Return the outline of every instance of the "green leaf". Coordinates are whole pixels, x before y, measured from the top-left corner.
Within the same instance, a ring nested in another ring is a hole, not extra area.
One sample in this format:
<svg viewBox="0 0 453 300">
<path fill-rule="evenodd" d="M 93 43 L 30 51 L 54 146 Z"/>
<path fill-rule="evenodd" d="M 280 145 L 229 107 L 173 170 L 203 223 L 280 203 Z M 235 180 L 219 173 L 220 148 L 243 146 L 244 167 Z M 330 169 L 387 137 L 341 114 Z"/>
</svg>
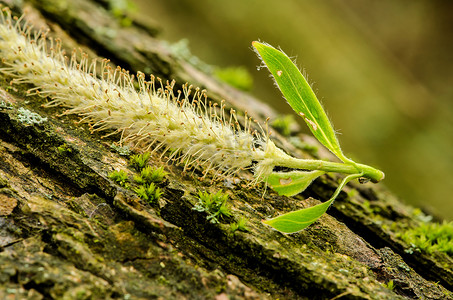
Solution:
<svg viewBox="0 0 453 300">
<path fill-rule="evenodd" d="M 299 231 L 307 227 L 313 223 L 326 212 L 329 207 L 333 202 L 335 198 L 333 198 L 328 201 L 308 208 L 299 210 L 282 215 L 275 218 L 263 221 L 263 223 L 268 225 L 281 232 L 286 233 L 294 233 Z"/>
<path fill-rule="evenodd" d="M 313 223 L 323 215 L 334 201 L 344 186 L 350 181 L 363 175 L 362 173 L 358 174 L 352 174 L 344 178 L 343 180 L 337 188 L 331 199 L 323 203 L 307 208 L 284 214 L 274 218 L 268 220 L 264 220 L 263 223 L 268 225 L 281 232 L 286 233 L 294 233 L 304 229 Z"/>
<path fill-rule="evenodd" d="M 305 172 L 297 171 L 293 171 L 291 172 L 275 172 L 269 175 L 266 179 L 266 183 L 271 186 L 273 190 L 274 190 L 280 195 L 289 196 L 287 197 L 293 196 L 304 191 L 312 182 L 314 180 L 326 172 L 320 171 Z"/>
<path fill-rule="evenodd" d="M 344 162 L 351 162 L 342 152 L 334 131 L 332 126 L 325 112 L 309 84 L 296 66 L 287 55 L 280 51 L 269 45 L 254 41 L 252 44 L 261 59 L 267 66 L 283 95 L 297 114 L 304 119 L 312 133 L 318 140 L 321 143 Z"/>
</svg>

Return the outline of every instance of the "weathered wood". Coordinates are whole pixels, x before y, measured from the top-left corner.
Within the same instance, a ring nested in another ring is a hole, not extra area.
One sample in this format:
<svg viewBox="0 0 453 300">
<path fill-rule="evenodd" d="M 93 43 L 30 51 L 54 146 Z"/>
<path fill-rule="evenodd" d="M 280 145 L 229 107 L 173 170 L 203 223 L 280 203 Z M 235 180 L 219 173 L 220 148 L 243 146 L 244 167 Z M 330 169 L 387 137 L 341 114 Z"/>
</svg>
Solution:
<svg viewBox="0 0 453 300">
<path fill-rule="evenodd" d="M 101 139 L 99 134 L 90 134 L 87 126 L 75 124 L 76 117 L 56 117 L 61 109 L 45 109 L 40 106 L 44 100 L 36 96 L 27 96 L 26 91 L 30 86 L 9 86 L 9 78 L 1 77 L 0 100 L 3 104 L 0 110 L 0 284 L 0 299 L 15 293 L 18 298 L 43 299 L 105 299 L 118 298 L 141 299 L 213 299 L 239 298 L 254 299 L 397 299 L 401 298 L 450 299 L 453 287 L 452 258 L 444 254 L 406 253 L 407 246 L 396 235 L 398 229 L 415 227 L 420 223 L 412 216 L 412 209 L 397 201 L 393 195 L 380 186 L 349 184 L 329 212 L 316 223 L 300 233 L 285 236 L 264 226 L 261 219 L 314 204 L 317 200 L 300 201 L 305 198 L 328 199 L 335 187 L 337 177 L 322 177 L 301 195 L 291 198 L 281 197 L 261 187 L 248 187 L 246 181 L 217 183 L 199 181 L 195 175 L 183 175 L 179 166 L 166 166 L 170 174 L 162 185 L 163 195 L 159 203 L 151 206 L 140 201 L 134 193 L 113 183 L 107 176 L 113 169 L 123 169 L 132 174 L 126 159 L 110 148 L 110 144 L 119 138 Z M 227 100 L 228 104 L 238 110 L 246 110 L 259 120 L 277 114 L 252 97 L 223 84 L 184 61 L 174 57 L 164 43 L 148 33 L 144 26 L 121 27 L 104 6 L 94 1 L 35 0 L 24 1 L 24 5 L 14 6 L 15 1 L 2 1 L 20 14 L 25 5 L 29 9 L 29 21 L 39 25 L 45 24 L 69 47 L 80 45 L 92 54 L 110 58 L 114 63 L 134 71 L 144 70 L 181 83 L 188 81 L 206 88 L 213 101 Z M 229 194 L 233 212 L 232 218 L 215 225 L 206 220 L 206 215 L 193 210 L 198 190 L 217 191 L 221 189 Z M 25 107 L 48 119 L 41 124 L 29 125 L 21 123 L 17 116 L 19 107 Z M 229 222 L 246 217 L 249 231 L 231 233 Z M 296 156 L 308 155 L 281 137 L 275 136 L 279 145 Z M 381 285 L 392 279 L 396 287 L 392 291 Z M 163 165 L 156 156 L 151 164 Z M 299 135 L 302 140 L 310 141 L 306 136 Z M 319 152 L 322 158 L 330 154 Z M 57 149 L 64 145 L 64 151 Z"/>
</svg>

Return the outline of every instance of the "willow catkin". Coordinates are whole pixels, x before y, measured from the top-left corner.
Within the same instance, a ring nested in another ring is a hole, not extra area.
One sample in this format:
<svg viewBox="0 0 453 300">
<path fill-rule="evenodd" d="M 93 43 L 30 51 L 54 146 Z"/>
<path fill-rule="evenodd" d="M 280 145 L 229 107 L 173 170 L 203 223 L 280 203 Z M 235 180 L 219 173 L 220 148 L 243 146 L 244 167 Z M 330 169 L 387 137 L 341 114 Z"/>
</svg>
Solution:
<svg viewBox="0 0 453 300">
<path fill-rule="evenodd" d="M 241 169 L 253 167 L 256 180 L 266 177 L 274 169 L 273 157 L 285 155 L 269 138 L 266 131 L 258 132 L 252 129 L 252 119 L 245 114 L 243 126 L 239 125 L 234 110 L 226 117 L 224 102 L 219 106 L 207 101 L 206 93 L 185 84 L 180 92 L 174 93 L 174 82 L 164 82 L 151 76 L 151 81 L 145 81 L 145 75 L 140 72 L 135 76 L 120 68 L 112 69 L 105 59 L 99 62 L 88 59 L 87 55 L 82 55 L 79 61 L 75 50 L 69 59 L 62 50 L 59 42 L 46 37 L 42 32 L 35 33 L 30 25 L 21 25 L 21 20 L 13 18 L 8 9 L 4 9 L 0 22 L 0 56 L 2 60 L 1 72 L 13 77 L 12 83 L 29 83 L 36 86 L 29 90 L 51 100 L 43 106 L 60 106 L 68 108 L 63 114 L 77 114 L 95 130 L 111 130 L 111 133 L 121 132 L 121 143 L 130 143 L 139 148 L 157 150 L 170 151 L 169 159 L 183 164 L 185 169 L 195 165 L 203 167 L 205 175 L 209 170 L 216 170 L 216 176 L 233 174 Z"/>
</svg>

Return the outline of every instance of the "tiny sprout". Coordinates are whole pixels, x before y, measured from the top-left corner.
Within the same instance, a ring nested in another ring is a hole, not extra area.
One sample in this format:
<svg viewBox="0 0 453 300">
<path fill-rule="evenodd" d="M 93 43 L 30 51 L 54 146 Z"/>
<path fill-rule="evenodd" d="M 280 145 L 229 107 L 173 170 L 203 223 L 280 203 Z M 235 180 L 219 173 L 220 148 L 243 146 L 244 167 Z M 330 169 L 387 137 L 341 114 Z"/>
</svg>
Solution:
<svg viewBox="0 0 453 300">
<path fill-rule="evenodd" d="M 123 170 L 117 171 L 116 170 L 112 172 L 107 176 L 118 184 L 122 186 L 127 188 L 128 187 L 127 183 L 128 179 L 128 177 L 127 173 Z"/>
<path fill-rule="evenodd" d="M 136 179 L 134 176 L 134 180 L 139 179 L 138 181 L 142 181 L 149 184 L 153 182 L 162 182 L 164 178 L 168 174 L 164 169 L 163 167 L 155 168 L 150 167 L 152 166 L 147 166 L 141 170 L 140 176 L 140 179 L 137 177 Z"/>
<path fill-rule="evenodd" d="M 392 291 L 395 287 L 394 282 L 393 280 L 390 280 L 386 283 L 382 284 L 383 286 Z"/>
<path fill-rule="evenodd" d="M 142 154 L 136 154 L 131 156 L 130 161 L 129 161 L 131 166 L 138 171 L 140 171 L 146 166 L 148 162 L 150 157 L 150 153 L 149 152 L 145 152 Z"/>
<path fill-rule="evenodd" d="M 156 187 L 154 183 L 152 183 L 148 185 L 140 185 L 139 187 L 135 188 L 134 187 L 134 192 L 142 199 L 148 202 L 149 203 L 155 202 L 156 201 L 161 197 L 162 193 L 159 187 Z"/>
<path fill-rule="evenodd" d="M 69 145 L 65 144 L 63 144 L 59 146 L 58 145 L 57 149 L 60 155 L 66 154 L 68 153 L 72 153 L 72 149 L 67 146 Z"/>
<path fill-rule="evenodd" d="M 219 191 L 215 194 L 199 191 L 199 202 L 191 209 L 201 212 L 205 212 L 208 214 L 207 219 L 212 223 L 219 223 L 218 217 L 231 217 L 231 211 L 227 203 L 228 195 L 223 193 L 222 191 Z"/>
<path fill-rule="evenodd" d="M 234 232 L 239 231 L 248 232 L 249 230 L 246 226 L 247 220 L 245 217 L 241 217 L 238 221 L 230 224 L 230 229 L 232 233 L 236 233 Z"/>
<path fill-rule="evenodd" d="M 133 178 L 134 180 L 137 184 L 141 185 L 145 184 L 145 180 L 143 179 L 141 175 L 137 174 L 136 176 L 135 174 Z"/>
</svg>

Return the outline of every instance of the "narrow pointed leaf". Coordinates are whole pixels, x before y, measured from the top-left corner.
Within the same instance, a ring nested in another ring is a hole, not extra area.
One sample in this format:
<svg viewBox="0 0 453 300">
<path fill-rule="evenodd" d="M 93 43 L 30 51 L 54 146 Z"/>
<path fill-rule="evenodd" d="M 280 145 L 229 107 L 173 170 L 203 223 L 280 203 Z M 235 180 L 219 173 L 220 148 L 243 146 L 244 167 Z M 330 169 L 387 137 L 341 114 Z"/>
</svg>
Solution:
<svg viewBox="0 0 453 300">
<path fill-rule="evenodd" d="M 278 194 L 290 197 L 300 193 L 304 191 L 312 182 L 314 180 L 326 172 L 320 171 L 305 172 L 297 171 L 293 171 L 291 172 L 275 172 L 269 175 L 266 180 L 266 183 L 272 187 Z"/>
<path fill-rule="evenodd" d="M 325 213 L 334 200 L 334 197 L 328 201 L 308 208 L 299 210 L 282 215 L 275 218 L 263 221 L 263 223 L 268 225 L 281 232 L 286 233 L 294 233 L 299 231 L 307 227 L 313 223 Z"/>
<path fill-rule="evenodd" d="M 340 192 L 347 183 L 352 180 L 360 177 L 364 174 L 360 173 L 361 174 L 351 174 L 344 178 L 332 196 L 329 200 L 323 203 L 307 208 L 284 214 L 274 218 L 268 220 L 264 220 L 263 223 L 268 225 L 281 232 L 286 233 L 294 233 L 304 229 L 313 223 L 323 215 L 334 201 Z"/>
<path fill-rule="evenodd" d="M 261 59 L 267 66 L 283 95 L 297 114 L 304 119 L 312 133 L 322 144 L 343 161 L 349 161 L 342 152 L 334 131 L 330 122 L 325 112 L 309 84 L 296 66 L 287 55 L 280 51 L 269 45 L 254 41 L 252 44 Z"/>
</svg>

